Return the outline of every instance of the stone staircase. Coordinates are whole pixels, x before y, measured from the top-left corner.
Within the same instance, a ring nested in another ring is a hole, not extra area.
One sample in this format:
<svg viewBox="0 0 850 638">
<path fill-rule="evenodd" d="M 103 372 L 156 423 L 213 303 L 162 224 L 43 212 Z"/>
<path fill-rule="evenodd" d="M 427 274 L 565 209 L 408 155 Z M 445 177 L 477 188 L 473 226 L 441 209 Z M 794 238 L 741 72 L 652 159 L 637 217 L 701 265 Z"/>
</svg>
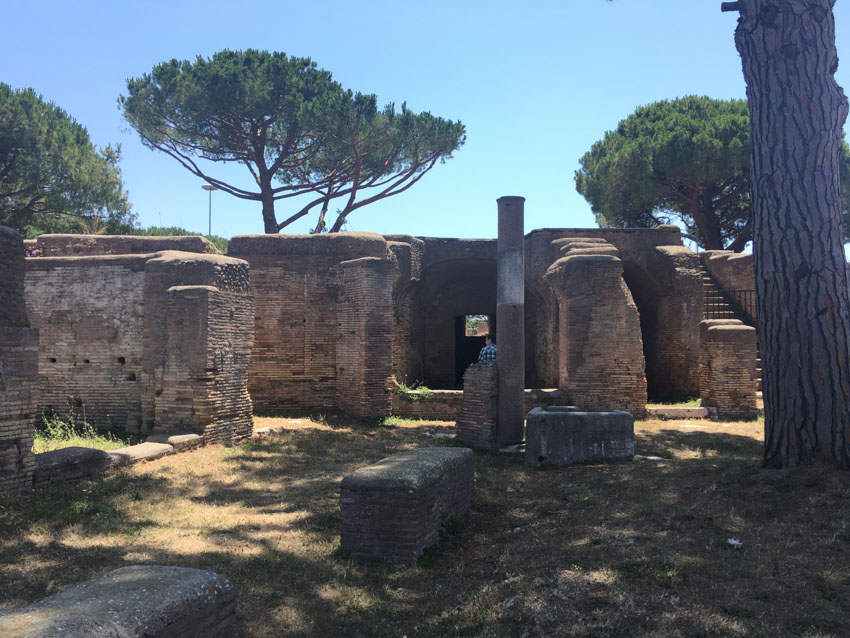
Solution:
<svg viewBox="0 0 850 638">
<path fill-rule="evenodd" d="M 716 284 L 705 268 L 700 266 L 705 304 L 703 319 L 737 319 L 748 325 L 756 327 L 751 319 L 744 313 L 733 306 L 721 287 Z M 760 351 L 758 347 L 756 365 L 757 389 L 760 395 L 762 389 L 762 364 Z"/>
</svg>

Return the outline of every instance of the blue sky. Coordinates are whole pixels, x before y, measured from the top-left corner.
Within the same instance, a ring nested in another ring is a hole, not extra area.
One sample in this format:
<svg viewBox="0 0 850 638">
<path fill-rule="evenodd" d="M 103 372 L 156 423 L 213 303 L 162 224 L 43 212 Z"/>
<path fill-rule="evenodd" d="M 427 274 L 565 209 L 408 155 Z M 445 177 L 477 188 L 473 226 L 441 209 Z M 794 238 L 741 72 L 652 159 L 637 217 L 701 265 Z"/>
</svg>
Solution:
<svg viewBox="0 0 850 638">
<path fill-rule="evenodd" d="M 497 198 L 506 194 L 526 197 L 526 228 L 595 226 L 589 206 L 573 187 L 579 156 L 639 105 L 694 93 L 724 99 L 745 97 L 745 87 L 733 37 L 737 14 L 720 12 L 720 0 L 572 0 L 528 2 L 397 2 L 290 1 L 264 2 L 40 2 L 5 0 L 0 13 L 6 55 L 0 57 L 0 80 L 16 88 L 31 87 L 85 125 L 96 145 L 122 144 L 122 172 L 133 207 L 142 225 L 175 225 L 206 233 L 208 200 L 200 182 L 169 157 L 145 148 L 123 121 L 115 100 L 126 90 L 126 78 L 140 76 L 162 61 L 208 56 L 221 49 L 266 49 L 312 58 L 346 88 L 377 95 L 380 104 L 406 101 L 410 108 L 461 121 L 467 126 L 467 143 L 445 165 L 439 165 L 406 193 L 353 212 L 347 229 L 426 236 L 495 237 Z M 213 233 L 225 236 L 263 232 L 259 203 L 242 201 L 220 192 L 212 195 Z M 850 8 L 840 1 L 835 8 L 838 53 L 850 52 Z M 234 181 L 250 184 L 247 169 L 235 167 L 226 174 Z M 850 67 L 839 66 L 838 83 L 850 91 Z M 283 231 L 308 232 L 315 220 L 309 217 Z M 287 204 L 278 204 L 278 219 L 285 217 Z"/>
</svg>

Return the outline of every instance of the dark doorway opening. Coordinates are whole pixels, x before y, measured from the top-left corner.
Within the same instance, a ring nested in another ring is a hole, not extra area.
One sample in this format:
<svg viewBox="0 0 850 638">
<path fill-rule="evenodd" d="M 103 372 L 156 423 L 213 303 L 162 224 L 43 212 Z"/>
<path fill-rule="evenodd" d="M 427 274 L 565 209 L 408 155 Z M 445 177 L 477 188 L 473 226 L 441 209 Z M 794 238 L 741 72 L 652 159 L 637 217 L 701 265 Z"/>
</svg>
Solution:
<svg viewBox="0 0 850 638">
<path fill-rule="evenodd" d="M 455 387 L 463 388 L 463 375 L 470 364 L 477 362 L 480 351 L 484 346 L 486 334 L 477 334 L 484 330 L 479 326 L 486 320 L 489 332 L 490 317 L 485 315 L 463 315 L 455 317 Z"/>
</svg>

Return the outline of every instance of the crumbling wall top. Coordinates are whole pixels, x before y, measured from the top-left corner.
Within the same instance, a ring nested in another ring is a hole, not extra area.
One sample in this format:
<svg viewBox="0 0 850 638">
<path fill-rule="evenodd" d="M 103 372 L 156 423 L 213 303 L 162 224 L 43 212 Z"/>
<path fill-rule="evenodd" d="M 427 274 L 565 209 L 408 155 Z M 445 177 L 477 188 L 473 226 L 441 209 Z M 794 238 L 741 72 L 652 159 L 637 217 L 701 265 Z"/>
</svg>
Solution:
<svg viewBox="0 0 850 638">
<path fill-rule="evenodd" d="M 359 232 L 347 232 L 328 234 L 259 235 L 241 235 L 233 237 L 228 243 L 228 254 L 249 256 L 256 255 L 304 256 L 328 256 L 337 257 L 341 260 L 363 257 L 387 257 L 388 247 L 385 238 L 377 233 Z"/>
<path fill-rule="evenodd" d="M 33 257 L 100 255 L 150 254 L 167 250 L 173 250 L 196 253 L 213 253 L 213 244 L 202 236 L 153 236 L 105 235 L 44 234 L 33 241 L 27 242 L 27 256 Z"/>
</svg>

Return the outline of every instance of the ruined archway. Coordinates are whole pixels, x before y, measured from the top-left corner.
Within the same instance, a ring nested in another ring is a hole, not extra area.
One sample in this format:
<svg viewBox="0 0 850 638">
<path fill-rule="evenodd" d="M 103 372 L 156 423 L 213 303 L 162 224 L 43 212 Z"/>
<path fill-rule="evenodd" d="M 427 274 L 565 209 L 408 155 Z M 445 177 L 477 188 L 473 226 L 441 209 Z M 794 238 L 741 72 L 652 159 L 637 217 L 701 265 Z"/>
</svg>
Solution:
<svg viewBox="0 0 850 638">
<path fill-rule="evenodd" d="M 437 262 L 424 269 L 418 289 L 418 307 L 420 314 L 421 335 L 410 335 L 411 342 L 418 343 L 422 353 L 423 383 L 432 389 L 458 389 L 462 387 L 462 373 L 483 344 L 483 337 L 464 335 L 465 318 L 470 315 L 485 315 L 492 318 L 491 327 L 495 321 L 496 307 L 496 261 L 488 259 L 458 259 Z"/>
</svg>

